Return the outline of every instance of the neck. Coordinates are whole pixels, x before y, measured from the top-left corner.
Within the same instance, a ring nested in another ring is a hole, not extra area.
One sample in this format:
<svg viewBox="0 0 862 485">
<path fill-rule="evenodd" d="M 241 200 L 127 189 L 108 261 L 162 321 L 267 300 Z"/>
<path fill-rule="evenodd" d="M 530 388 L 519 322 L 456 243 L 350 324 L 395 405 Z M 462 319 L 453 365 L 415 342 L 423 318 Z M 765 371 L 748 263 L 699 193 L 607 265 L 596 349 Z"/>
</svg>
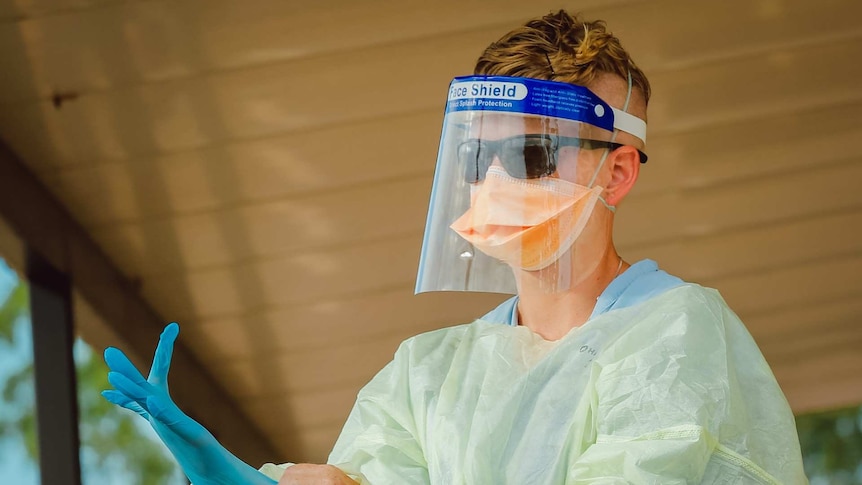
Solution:
<svg viewBox="0 0 862 485">
<path fill-rule="evenodd" d="M 573 287 L 561 292 L 550 293 L 540 287 L 538 280 L 531 278 L 521 278 L 519 285 L 519 294 L 518 313 L 520 325 L 526 326 L 546 340 L 558 340 L 566 335 L 571 329 L 583 325 L 593 312 L 597 299 L 614 278 L 630 266 L 619 257 L 614 248 L 610 246 L 601 259 L 598 266 Z"/>
</svg>

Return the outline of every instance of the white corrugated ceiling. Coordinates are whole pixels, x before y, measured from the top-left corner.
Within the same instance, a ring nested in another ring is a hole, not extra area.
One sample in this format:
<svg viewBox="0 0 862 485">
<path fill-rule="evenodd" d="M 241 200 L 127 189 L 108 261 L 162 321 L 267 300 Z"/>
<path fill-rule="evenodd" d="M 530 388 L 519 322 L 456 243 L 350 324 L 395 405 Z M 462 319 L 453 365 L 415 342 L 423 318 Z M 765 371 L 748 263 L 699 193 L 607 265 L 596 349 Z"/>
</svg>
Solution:
<svg viewBox="0 0 862 485">
<path fill-rule="evenodd" d="M 446 87 L 452 76 L 467 74 L 483 47 L 526 19 L 563 6 L 558 1 L 384 1 L 176 0 L 172 1 L 0 0 L 0 136 L 76 217 L 160 314 L 182 323 L 184 340 L 285 455 L 272 460 L 324 460 L 359 387 L 388 360 L 401 340 L 420 331 L 472 320 L 501 299 L 495 295 L 412 295 Z M 607 21 L 652 81 L 649 155 L 637 188 L 618 213 L 617 241 L 629 262 L 649 256 L 680 277 L 718 288 L 751 329 L 797 412 L 862 402 L 862 145 L 862 3 L 852 0 L 588 1 L 564 6 Z"/>
</svg>

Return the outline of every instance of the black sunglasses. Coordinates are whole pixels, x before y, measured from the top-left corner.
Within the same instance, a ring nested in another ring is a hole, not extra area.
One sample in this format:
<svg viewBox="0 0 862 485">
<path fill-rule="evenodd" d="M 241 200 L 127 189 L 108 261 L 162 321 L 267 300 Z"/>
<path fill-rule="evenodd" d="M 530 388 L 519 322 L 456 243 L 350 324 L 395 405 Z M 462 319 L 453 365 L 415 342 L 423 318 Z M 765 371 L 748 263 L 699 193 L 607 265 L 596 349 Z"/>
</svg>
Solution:
<svg viewBox="0 0 862 485">
<path fill-rule="evenodd" d="M 615 150 L 625 145 L 619 143 L 562 136 L 539 134 L 525 134 L 497 140 L 470 139 L 458 145 L 458 158 L 464 169 L 464 175 L 466 183 L 476 183 L 484 180 L 487 171 L 495 157 L 499 159 L 503 167 L 510 176 L 522 179 L 533 179 L 553 174 L 557 169 L 556 154 L 559 147 L 576 146 L 584 150 L 603 149 Z M 647 155 L 638 149 L 641 163 L 646 163 Z"/>
</svg>

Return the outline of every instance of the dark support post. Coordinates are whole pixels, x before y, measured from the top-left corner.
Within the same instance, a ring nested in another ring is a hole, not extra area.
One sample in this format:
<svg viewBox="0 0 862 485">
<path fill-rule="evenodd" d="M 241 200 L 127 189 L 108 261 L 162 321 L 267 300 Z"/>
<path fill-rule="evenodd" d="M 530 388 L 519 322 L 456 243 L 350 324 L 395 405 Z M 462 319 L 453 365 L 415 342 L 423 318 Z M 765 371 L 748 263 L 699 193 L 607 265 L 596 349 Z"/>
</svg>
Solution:
<svg viewBox="0 0 862 485">
<path fill-rule="evenodd" d="M 71 303 L 71 290 L 68 277 L 59 271 L 34 250 L 28 248 L 26 258 L 26 270 L 29 288 L 34 354 L 37 423 L 40 463 L 41 483 L 61 485 L 81 485 L 80 476 L 77 389 L 74 362 L 72 353 L 74 334 Z"/>
</svg>

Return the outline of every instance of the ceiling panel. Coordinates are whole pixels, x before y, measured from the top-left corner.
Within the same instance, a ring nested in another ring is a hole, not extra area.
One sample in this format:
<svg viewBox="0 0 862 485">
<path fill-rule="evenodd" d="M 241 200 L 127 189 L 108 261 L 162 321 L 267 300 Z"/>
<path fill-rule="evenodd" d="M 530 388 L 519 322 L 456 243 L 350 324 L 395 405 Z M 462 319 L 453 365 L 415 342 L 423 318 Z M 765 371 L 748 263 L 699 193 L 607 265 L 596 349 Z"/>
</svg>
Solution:
<svg viewBox="0 0 862 485">
<path fill-rule="evenodd" d="M 805 262 L 836 258 L 862 253 L 862 206 L 853 211 L 838 212 L 790 220 L 779 223 L 765 223 L 732 229 L 702 236 L 697 235 L 676 239 L 663 244 L 636 246 L 622 250 L 620 254 L 632 260 L 650 258 L 660 262 L 665 269 L 673 274 L 681 274 L 692 281 L 713 280 L 729 276 L 753 273 Z"/>
<path fill-rule="evenodd" d="M 27 98 L 38 85 L 38 96 L 48 96 L 59 87 L 90 91 L 121 85 L 172 79 L 208 72 L 279 62 L 331 52 L 473 30 L 496 29 L 489 37 L 500 34 L 498 26 L 514 24 L 537 13 L 559 7 L 557 2 L 498 1 L 489 9 L 485 2 L 438 1 L 432 5 L 416 0 L 401 1 L 396 7 L 383 0 L 367 0 L 360 3 L 340 1 L 297 3 L 261 0 L 238 3 L 228 0 L 143 1 L 133 2 L 71 0 L 15 2 L 5 0 L 0 3 L 0 24 L 10 17 L 16 21 L 4 24 L 26 38 L 27 58 L 20 58 L 11 67 L 31 74 L 33 81 L 0 93 L 0 101 Z M 737 0 L 714 4 L 692 4 L 683 0 L 663 1 L 580 1 L 579 8 L 590 16 L 608 19 L 642 65 L 657 69 L 676 69 L 692 63 L 721 59 L 811 39 L 838 39 L 860 29 L 856 20 L 862 6 L 844 1 L 821 2 L 764 0 L 753 2 Z M 356 22 L 359 17 L 375 21 Z M 658 24 L 663 28 L 643 29 Z M 698 22 L 709 17 L 710 23 Z"/>
<path fill-rule="evenodd" d="M 734 228 L 826 214 L 859 207 L 861 202 L 855 177 L 862 175 L 862 163 L 857 159 L 834 164 L 825 164 L 806 170 L 790 171 L 762 178 L 750 177 L 735 183 L 646 196 L 626 201 L 621 206 L 615 231 L 621 245 L 654 244 L 685 235 L 711 234 Z"/>
<path fill-rule="evenodd" d="M 329 248 L 337 250 L 345 246 L 379 241 L 383 238 L 401 237 L 408 233 L 415 236 L 423 230 L 430 189 L 430 177 L 426 176 L 362 186 L 357 188 L 299 199 L 281 200 L 265 204 L 231 208 L 227 213 L 212 212 L 172 219 L 110 227 L 94 231 L 98 240 L 106 247 L 136 248 L 125 253 L 136 258 L 134 262 L 123 259 L 123 263 L 133 263 L 126 270 L 135 275 L 159 273 L 180 268 L 201 268 L 221 267 L 267 256 L 295 254 L 299 252 L 321 252 Z M 355 200 L 363 200 L 363 204 L 356 204 Z"/>
<path fill-rule="evenodd" d="M 0 22 L 13 21 L 20 21 L 30 18 L 54 15 L 67 15 L 71 13 L 76 13 L 123 2 L 123 0 L 0 0 Z"/>
<path fill-rule="evenodd" d="M 835 41 L 859 34 L 861 27 L 857 19 L 862 12 L 862 3 L 843 0 L 829 0 L 821 2 L 802 0 L 734 0 L 727 2 L 692 2 L 683 0 L 645 2 L 607 12 L 608 25 L 618 34 L 639 65 L 647 67 L 650 77 L 662 71 L 676 71 L 697 64 L 719 64 L 733 59 L 807 43 Z"/>
<path fill-rule="evenodd" d="M 862 137 L 862 100 L 811 107 L 797 105 L 796 110 L 776 115 L 767 113 L 725 123 L 719 123 L 698 129 L 650 137 L 648 149 L 651 161 L 641 167 L 639 179 L 633 194 L 641 195 L 658 193 L 673 188 L 696 189 L 713 185 L 736 183 L 754 177 L 762 177 L 854 159 L 862 159 L 862 148 L 855 141 Z"/>
<path fill-rule="evenodd" d="M 283 62 L 328 53 L 474 30 L 487 26 L 518 22 L 536 12 L 555 8 L 558 3 L 545 0 L 528 4 L 512 0 L 496 2 L 492 10 L 482 2 L 439 1 L 431 4 L 417 0 L 403 0 L 395 7 L 386 0 L 293 2 L 259 0 L 101 1 L 54 2 L 54 15 L 37 15 L 37 5 L 8 6 L 6 0 L 0 3 L 0 28 L 23 38 L 26 49 L 13 51 L 9 67 L 31 75 L 10 81 L 10 89 L 0 93 L 0 104 L 50 96 L 58 88 L 90 93 L 133 84 L 155 83 L 198 76 L 209 73 Z M 634 4 L 639 0 L 584 0 L 580 8 L 602 7 L 598 13 L 619 5 Z M 27 18 L 4 23 L 5 13 L 12 10 L 24 11 Z M 359 16 L 375 21 L 356 22 Z"/>
<path fill-rule="evenodd" d="M 453 75 L 466 73 L 476 55 L 501 29 L 497 26 L 484 30 L 466 30 L 450 35 L 431 36 L 397 43 L 371 46 L 348 54 L 339 52 L 165 82 L 124 86 L 105 92 L 94 92 L 66 104 L 59 112 L 47 101 L 16 106 L 14 119 L 0 111 L 0 127 L 18 152 L 37 165 L 79 163 L 86 160 L 120 158 L 188 149 L 220 141 L 259 136 L 310 127 L 406 113 L 415 110 L 438 108 L 441 89 Z M 657 96 L 650 114 L 655 134 L 756 115 L 758 111 L 859 99 L 853 74 L 859 69 L 855 64 L 838 61 L 862 55 L 859 30 L 841 38 L 818 39 L 810 46 L 789 30 L 784 31 L 792 43 L 770 45 L 772 49 L 705 64 L 685 65 L 683 70 L 659 71 L 651 76 L 657 95 L 664 89 L 675 96 Z M 830 90 L 817 89 L 823 77 L 829 77 L 835 85 Z M 389 79 L 409 79 L 409 82 L 379 82 L 379 72 L 386 72 Z M 777 79 L 783 80 L 778 88 L 770 89 Z"/>
<path fill-rule="evenodd" d="M 706 286 L 718 288 L 733 310 L 742 315 L 772 311 L 780 311 L 787 307 L 819 303 L 857 296 L 862 285 L 862 251 L 856 254 L 810 262 L 787 265 L 782 267 L 735 277 L 719 278 L 701 281 Z"/>
<path fill-rule="evenodd" d="M 286 434 L 323 427 L 339 426 L 343 425 L 345 417 L 350 410 L 356 398 L 356 390 L 355 386 L 329 388 L 322 391 L 313 391 L 302 393 L 275 395 L 266 399 L 255 399 L 244 403 L 252 416 L 260 422 L 264 422 L 275 431 Z"/>
<path fill-rule="evenodd" d="M 387 335 L 401 335 L 405 338 L 424 331 L 460 323 L 466 323 L 480 317 L 510 295 L 498 294 L 472 294 L 460 292 L 413 294 L 413 280 L 401 285 L 344 296 L 330 295 L 325 301 L 284 304 L 279 300 L 276 304 L 255 309 L 244 308 L 234 313 L 214 317 L 194 316 L 194 324 L 183 328 L 183 333 L 203 357 L 207 355 L 207 348 L 218 349 L 219 359 L 247 359 L 263 353 L 318 348 L 354 342 L 361 339 L 372 340 Z"/>
<path fill-rule="evenodd" d="M 317 192 L 324 195 L 340 189 L 350 189 L 366 184 L 415 176 L 429 180 L 433 171 L 440 126 L 440 111 L 436 109 L 401 116 L 272 137 L 266 137 L 155 157 L 73 166 L 57 170 L 49 168 L 41 174 L 44 180 L 64 197 L 80 201 L 79 209 L 84 226 L 99 227 L 182 214 L 194 214 L 217 209 L 292 198 L 305 198 Z"/>
<path fill-rule="evenodd" d="M 244 308 L 256 308 L 278 304 L 295 303 L 325 300 L 334 297 L 367 292 L 371 289 L 389 288 L 413 280 L 418 264 L 418 254 L 414 251 L 398 251 L 404 247 L 403 238 L 392 237 L 370 243 L 354 245 L 336 253 L 309 253 L 278 260 L 271 260 L 234 267 L 222 268 L 187 274 L 183 277 L 162 277 L 144 280 L 142 293 L 155 301 L 159 301 L 162 309 L 171 315 L 188 315 L 184 311 L 189 304 L 194 315 L 204 317 L 236 312 Z M 419 234 L 408 237 L 414 248 L 421 240 Z"/>
<path fill-rule="evenodd" d="M 817 303 L 801 303 L 794 305 L 789 305 L 784 308 L 758 312 L 748 312 L 745 322 L 755 339 L 759 342 L 769 347 L 768 354 L 777 355 L 783 351 L 782 344 L 785 340 L 791 341 L 804 340 L 812 334 L 811 329 L 820 326 L 842 325 L 851 321 L 858 321 L 862 311 L 862 287 L 857 287 L 842 298 L 824 300 Z"/>
<path fill-rule="evenodd" d="M 124 158 L 137 154 L 155 154 L 188 149 L 214 143 L 269 135 L 330 124 L 392 116 L 441 106 L 421 93 L 443 93 L 449 79 L 456 73 L 451 56 L 454 51 L 467 60 L 475 55 L 457 49 L 460 42 L 479 42 L 480 35 L 469 32 L 455 37 L 432 38 L 408 47 L 397 45 L 371 49 L 360 55 L 334 55 L 221 73 L 217 75 L 146 85 L 138 85 L 85 96 L 56 110 L 49 102 L 21 106 L 14 117 L 0 114 L 0 129 L 9 134 L 10 143 L 26 157 L 57 164 L 71 164 L 82 160 Z M 410 82 L 379 82 L 379 72 L 387 72 L 394 79 L 409 78 Z M 31 142 L 49 142 L 49 146 L 39 148 L 15 143 L 18 138 Z M 413 53 L 404 60 L 405 49 Z M 419 76 L 422 72 L 435 74 Z"/>
<path fill-rule="evenodd" d="M 776 50 L 683 69 L 679 71 L 662 71 L 650 76 L 657 99 L 650 103 L 651 134 L 693 130 L 699 127 L 719 123 L 727 123 L 771 113 L 777 116 L 819 106 L 859 101 L 862 97 L 855 77 L 859 75 L 862 67 L 844 60 L 862 56 L 862 30 L 859 35 L 846 39 L 808 45 L 782 47 Z M 824 80 L 828 80 L 829 89 L 823 89 Z"/>
<path fill-rule="evenodd" d="M 298 461 L 322 462 L 328 454 L 343 425 L 345 416 L 349 413 L 356 396 L 356 386 L 350 386 L 329 391 L 296 393 L 286 397 L 272 396 L 268 398 L 249 401 L 247 409 L 252 420 L 269 433 L 276 435 L 291 437 L 291 444 L 282 447 L 284 461 L 291 459 Z M 273 461 L 277 461 L 277 457 L 272 457 Z"/>
<path fill-rule="evenodd" d="M 858 382 L 861 370 L 858 347 L 861 342 L 856 331 L 853 347 L 825 348 L 809 348 L 797 354 L 794 359 L 781 366 L 774 367 L 776 378 L 780 380 L 789 402 L 799 413 L 810 412 L 826 408 L 837 408 L 857 405 L 862 399 L 862 387 Z"/>
<path fill-rule="evenodd" d="M 214 374 L 231 383 L 228 389 L 235 395 L 246 399 L 256 395 L 265 396 L 287 391 L 297 392 L 318 391 L 352 384 L 356 388 L 366 382 L 390 360 L 403 339 L 396 336 L 387 336 L 374 339 L 356 341 L 339 345 L 288 352 L 273 352 L 243 360 L 235 360 L 209 363 Z"/>
</svg>

